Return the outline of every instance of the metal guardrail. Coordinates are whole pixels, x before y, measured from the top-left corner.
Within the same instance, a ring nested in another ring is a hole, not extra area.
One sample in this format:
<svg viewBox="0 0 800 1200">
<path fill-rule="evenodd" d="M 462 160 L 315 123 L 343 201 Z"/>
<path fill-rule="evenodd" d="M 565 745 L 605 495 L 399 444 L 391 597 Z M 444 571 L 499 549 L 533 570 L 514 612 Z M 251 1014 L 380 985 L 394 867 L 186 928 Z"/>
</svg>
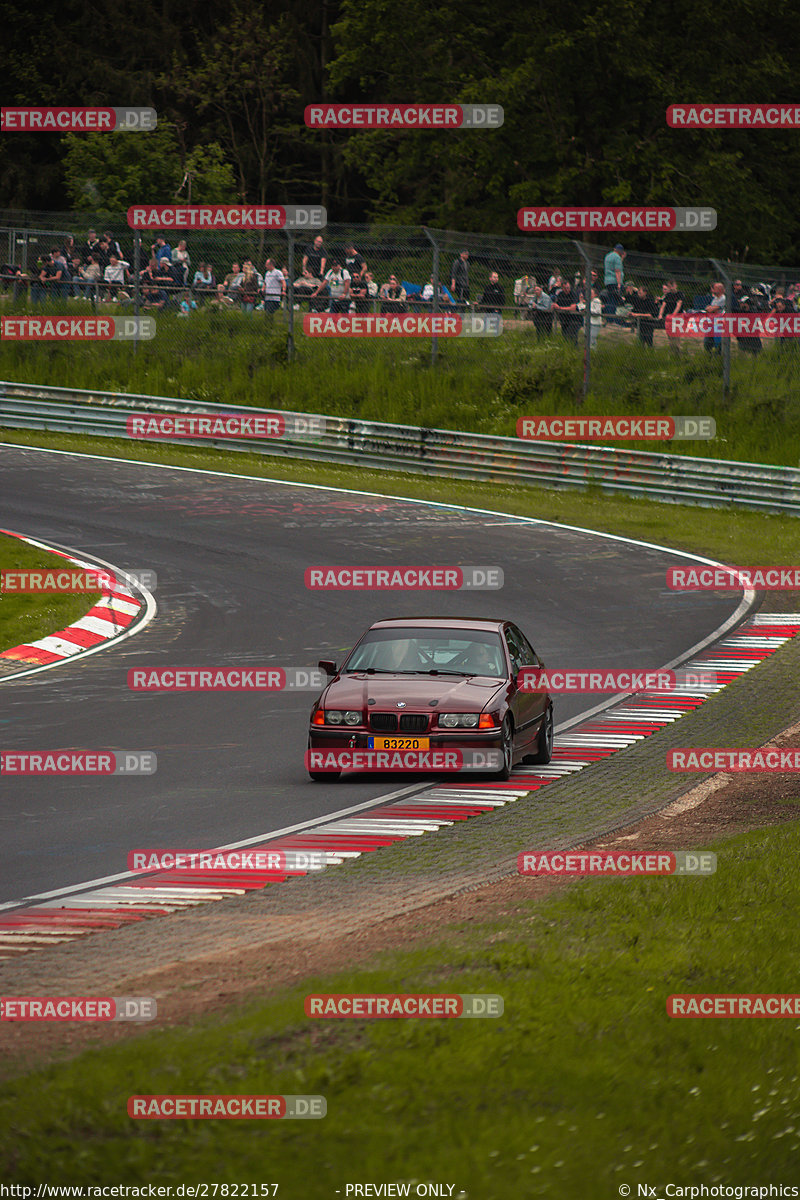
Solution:
<svg viewBox="0 0 800 1200">
<path fill-rule="evenodd" d="M 800 514 L 800 469 L 594 446 L 523 440 L 282 411 L 284 415 L 323 423 L 323 432 L 262 439 L 157 438 L 153 440 L 366 467 L 520 485 L 581 489 L 589 487 L 667 502 L 714 507 L 730 507 Z M 254 416 L 276 410 L 198 403 L 172 398 L 40 386 L 0 381 L 0 427 L 44 430 L 126 438 L 126 416 L 132 412 L 173 413 L 242 413 Z"/>
</svg>

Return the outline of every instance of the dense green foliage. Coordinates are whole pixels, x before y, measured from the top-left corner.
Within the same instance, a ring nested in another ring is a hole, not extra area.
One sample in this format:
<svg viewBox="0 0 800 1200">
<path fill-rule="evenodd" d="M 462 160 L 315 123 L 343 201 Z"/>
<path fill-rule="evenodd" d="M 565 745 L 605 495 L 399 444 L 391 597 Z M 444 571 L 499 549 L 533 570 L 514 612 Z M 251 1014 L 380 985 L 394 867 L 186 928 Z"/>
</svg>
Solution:
<svg viewBox="0 0 800 1200">
<path fill-rule="evenodd" d="M 800 142 L 795 131 L 680 131 L 667 128 L 664 109 L 674 101 L 792 101 L 797 94 L 800 11 L 790 0 L 777 0 L 767 9 L 751 0 L 734 0 L 723 9 L 707 0 L 672 2 L 622 0 L 610 8 L 580 0 L 568 5 L 512 0 L 499 8 L 464 0 L 438 7 L 421 0 L 270 0 L 254 6 L 239 0 L 114 1 L 96 9 L 76 0 L 44 0 L 32 10 L 13 0 L 4 6 L 5 103 L 153 105 L 174 135 L 178 182 L 162 179 L 147 136 L 101 135 L 129 143 L 130 193 L 122 196 L 117 175 L 94 180 L 93 207 L 103 210 L 143 201 L 170 201 L 195 153 L 220 145 L 240 199 L 325 203 L 332 221 L 396 220 L 499 233 L 514 233 L 516 208 L 523 203 L 608 203 L 711 205 L 720 213 L 717 231 L 703 235 L 703 251 L 736 260 L 793 262 L 800 251 L 800 233 L 794 201 L 800 179 Z M 306 130 L 302 119 L 305 105 L 327 99 L 484 101 L 503 104 L 506 123 L 495 132 L 356 133 Z M 82 149 L 64 135 L 6 134 L 0 147 L 0 208 L 61 209 L 89 199 L 78 160 Z M 696 250 L 692 234 L 670 234 L 669 250 Z M 640 249 L 668 248 L 641 235 L 630 243 Z"/>
</svg>

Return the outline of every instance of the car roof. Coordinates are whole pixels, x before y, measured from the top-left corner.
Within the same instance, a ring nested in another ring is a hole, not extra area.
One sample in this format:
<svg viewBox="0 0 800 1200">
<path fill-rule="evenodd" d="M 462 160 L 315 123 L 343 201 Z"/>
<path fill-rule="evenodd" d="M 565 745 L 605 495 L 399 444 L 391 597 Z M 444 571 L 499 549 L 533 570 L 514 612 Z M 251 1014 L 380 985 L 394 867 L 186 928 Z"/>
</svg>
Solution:
<svg viewBox="0 0 800 1200">
<path fill-rule="evenodd" d="M 400 617 L 389 618 L 375 622 L 369 629 L 413 626 L 426 629 L 439 629 L 490 630 L 499 632 L 507 622 L 505 619 L 444 617 Z"/>
</svg>

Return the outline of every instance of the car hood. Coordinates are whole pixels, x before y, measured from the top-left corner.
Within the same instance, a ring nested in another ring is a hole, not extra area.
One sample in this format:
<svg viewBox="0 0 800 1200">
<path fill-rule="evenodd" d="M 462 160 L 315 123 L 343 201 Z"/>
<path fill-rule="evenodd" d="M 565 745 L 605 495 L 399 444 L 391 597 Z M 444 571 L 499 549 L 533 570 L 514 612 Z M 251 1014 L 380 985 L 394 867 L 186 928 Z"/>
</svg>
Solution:
<svg viewBox="0 0 800 1200">
<path fill-rule="evenodd" d="M 404 701 L 408 709 L 428 709 L 432 700 L 438 701 L 436 707 L 441 711 L 481 711 L 505 685 L 506 681 L 491 677 L 477 676 L 469 678 L 447 676 L 395 675 L 370 675 L 355 673 L 340 677 L 331 682 L 322 697 L 324 707 L 344 710 L 365 708 L 369 699 L 376 701 L 371 707 L 378 709 L 394 709 L 399 701 Z"/>
</svg>

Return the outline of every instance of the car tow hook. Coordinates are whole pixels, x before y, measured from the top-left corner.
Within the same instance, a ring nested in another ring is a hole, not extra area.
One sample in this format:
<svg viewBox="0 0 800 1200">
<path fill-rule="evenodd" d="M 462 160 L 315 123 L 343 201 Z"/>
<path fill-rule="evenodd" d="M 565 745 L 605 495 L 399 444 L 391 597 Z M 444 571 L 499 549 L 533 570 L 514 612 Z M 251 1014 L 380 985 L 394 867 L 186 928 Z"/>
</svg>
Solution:
<svg viewBox="0 0 800 1200">
<path fill-rule="evenodd" d="M 352 735 L 349 744 L 349 748 L 355 748 L 357 743 L 356 740 L 356 735 Z"/>
</svg>

